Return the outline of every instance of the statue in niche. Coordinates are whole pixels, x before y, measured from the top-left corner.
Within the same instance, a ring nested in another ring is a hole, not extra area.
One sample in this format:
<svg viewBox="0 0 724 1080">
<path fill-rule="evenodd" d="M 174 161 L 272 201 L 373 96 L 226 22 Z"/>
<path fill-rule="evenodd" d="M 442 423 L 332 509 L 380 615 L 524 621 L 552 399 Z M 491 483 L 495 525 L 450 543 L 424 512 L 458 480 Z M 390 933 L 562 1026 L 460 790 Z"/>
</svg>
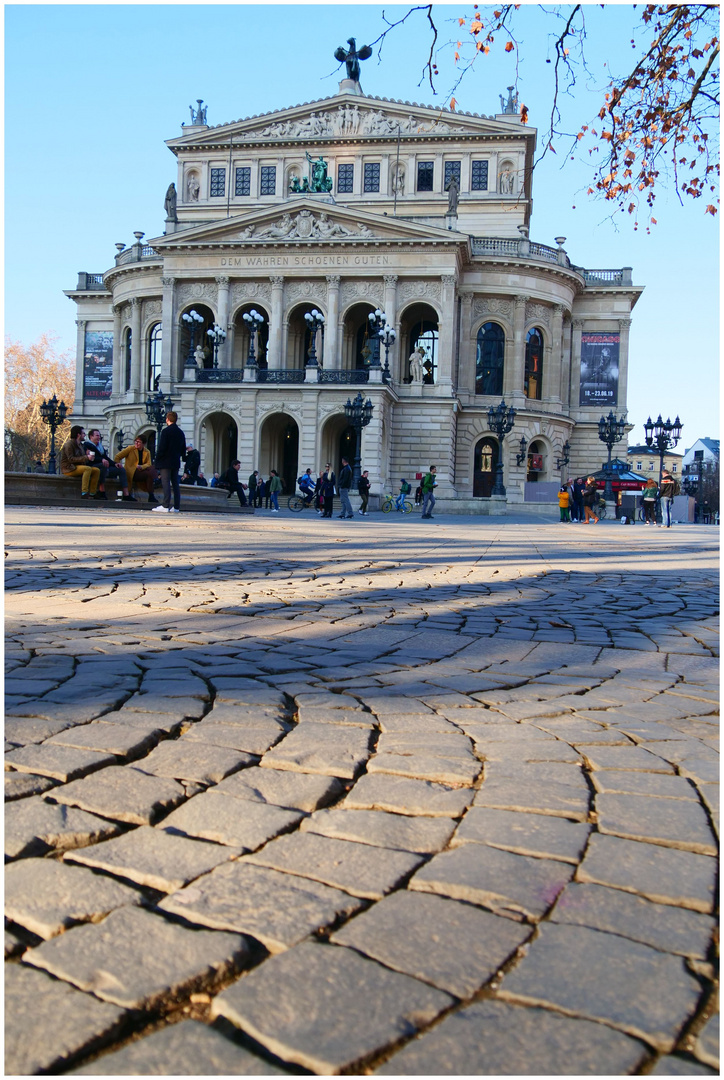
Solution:
<svg viewBox="0 0 724 1080">
<path fill-rule="evenodd" d="M 200 185 L 197 176 L 193 173 L 188 175 L 187 184 L 187 192 L 189 201 L 195 202 L 199 200 Z"/>
<path fill-rule="evenodd" d="M 171 183 L 168 188 L 166 194 L 164 204 L 167 220 L 174 222 L 178 222 L 177 213 L 177 194 L 174 183 Z"/>
<path fill-rule="evenodd" d="M 424 371 L 422 362 L 426 352 L 422 346 L 418 346 L 413 352 L 409 358 L 409 367 L 412 384 L 421 384 L 423 380 Z"/>
<path fill-rule="evenodd" d="M 200 345 L 195 347 L 194 357 L 197 367 L 203 369 L 205 362 L 205 353 L 204 348 Z"/>
<path fill-rule="evenodd" d="M 447 188 L 449 200 L 448 205 L 448 214 L 457 214 L 459 195 L 460 190 L 458 181 L 455 175 L 453 175 L 448 183 Z"/>
<path fill-rule="evenodd" d="M 328 168 L 327 163 L 321 156 L 315 160 L 306 152 L 306 156 L 311 166 L 311 178 L 309 186 L 309 190 L 313 192 L 331 192 L 333 184 L 332 179 L 328 177 Z"/>
<path fill-rule="evenodd" d="M 347 41 L 349 48 L 348 50 L 341 46 L 336 49 L 334 55 L 337 60 L 346 63 L 347 79 L 358 83 L 360 78 L 361 71 L 360 66 L 360 61 L 369 58 L 372 54 L 372 49 L 368 45 L 361 47 L 358 51 L 356 48 L 356 40 L 352 38 Z"/>
<path fill-rule="evenodd" d="M 392 173 L 392 193 L 400 196 L 404 195 L 405 173 L 404 165 L 397 163 L 394 167 Z"/>
<path fill-rule="evenodd" d="M 514 177 L 509 168 L 505 168 L 500 176 L 499 189 L 501 194 L 506 194 L 508 195 L 513 194 L 514 182 Z"/>
</svg>

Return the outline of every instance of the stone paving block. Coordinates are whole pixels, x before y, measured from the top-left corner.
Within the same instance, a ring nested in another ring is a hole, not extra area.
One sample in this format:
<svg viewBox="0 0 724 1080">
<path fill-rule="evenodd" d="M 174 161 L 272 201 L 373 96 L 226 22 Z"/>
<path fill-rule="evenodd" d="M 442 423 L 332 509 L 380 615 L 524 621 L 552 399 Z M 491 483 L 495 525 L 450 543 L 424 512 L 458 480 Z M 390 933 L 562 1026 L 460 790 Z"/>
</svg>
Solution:
<svg viewBox="0 0 724 1080">
<path fill-rule="evenodd" d="M 646 773 L 624 770 L 606 770 L 594 771 L 590 777 L 598 793 L 623 793 L 697 801 L 697 791 L 693 784 L 686 778 L 658 773 Z"/>
<path fill-rule="evenodd" d="M 204 784 L 216 783 L 245 766 L 256 763 L 257 757 L 241 751 L 200 742 L 180 740 L 165 742 L 158 746 L 146 757 L 137 763 L 137 767 L 152 775 L 170 777 L 178 780 L 193 781 Z"/>
<path fill-rule="evenodd" d="M 547 701 L 509 702 L 494 705 L 490 708 L 515 721 L 529 720 L 540 717 L 554 717 L 568 715 L 577 707 L 576 703 L 580 702 L 581 698 L 572 696 L 570 700 L 562 698 L 554 698 Z M 480 695 L 472 695 L 478 699 Z"/>
<path fill-rule="evenodd" d="M 481 763 L 473 757 L 442 758 L 435 754 L 418 754 L 405 752 L 398 754 L 378 752 L 368 763 L 367 770 L 368 774 L 385 773 L 438 783 L 458 785 L 472 785 L 482 769 Z"/>
<path fill-rule="evenodd" d="M 421 702 L 417 702 L 398 695 L 385 695 L 364 687 L 360 692 L 363 702 L 381 721 L 383 717 L 389 717 L 405 715 L 423 715 L 431 719 L 435 715 L 432 709 Z"/>
<path fill-rule="evenodd" d="M 483 1000 L 453 1013 L 430 1031 L 411 1041 L 375 1071 L 375 1075 L 423 1075 L 488 1076 L 537 1074 L 542 1075 L 623 1075 L 633 1073 L 646 1056 L 645 1045 L 624 1034 L 602 1024 L 563 1015 L 546 1009 L 521 1007 L 498 1000 Z"/>
<path fill-rule="evenodd" d="M 255 755 L 262 755 L 284 735 L 287 729 L 272 720 L 268 725 L 256 724 L 235 725 L 206 718 L 193 725 L 182 737 L 181 742 L 195 741 L 238 750 Z"/>
<path fill-rule="evenodd" d="M 4 933 L 4 953 L 5 959 L 21 955 L 27 947 L 26 943 L 14 933 L 5 928 Z"/>
<path fill-rule="evenodd" d="M 418 733 L 425 735 L 439 733 L 449 733 L 457 730 L 448 718 L 441 715 L 429 713 L 425 714 L 404 713 L 392 714 L 380 716 L 378 723 L 383 733 L 391 733 L 405 732 L 410 733 Z"/>
<path fill-rule="evenodd" d="M 474 756 L 469 738 L 461 733 L 447 733 L 426 734 L 414 732 L 381 733 L 377 743 L 377 753 L 405 754 L 414 753 L 419 755 L 466 760 L 472 760 Z"/>
<path fill-rule="evenodd" d="M 431 892 L 485 906 L 497 913 L 519 919 L 526 917 L 532 920 L 539 920 L 551 906 L 559 893 L 573 876 L 573 867 L 560 861 L 527 857 L 477 844 L 466 844 L 460 847 L 437 855 L 413 876 L 408 887 L 412 890 Z"/>
<path fill-rule="evenodd" d="M 579 760 L 572 762 L 529 762 L 512 753 L 497 760 L 486 762 L 486 780 L 505 778 L 515 779 L 521 786 L 543 781 L 553 785 L 561 785 L 578 789 L 582 791 L 588 791 L 588 784 Z"/>
<path fill-rule="evenodd" d="M 205 702 L 195 697 L 175 697 L 165 692 L 161 693 L 135 694 L 123 704 L 122 712 L 152 712 L 167 713 L 182 719 L 197 719 L 204 715 L 207 707 Z M 173 686 L 172 680 L 169 680 L 169 689 Z"/>
<path fill-rule="evenodd" d="M 556 923 L 580 925 L 630 938 L 665 952 L 702 959 L 706 957 L 716 926 L 716 921 L 709 916 L 682 908 L 653 903 L 640 896 L 592 884 L 580 884 L 573 882 L 561 893 L 549 920 Z"/>
<path fill-rule="evenodd" d="M 240 860 L 219 866 L 187 887 L 163 899 L 158 906 L 161 910 L 180 915 L 187 921 L 213 929 L 238 931 L 258 940 L 272 953 L 278 953 L 295 945 L 317 930 L 357 911 L 363 902 L 347 893 L 315 881 Z"/>
<path fill-rule="evenodd" d="M 546 815 L 493 809 L 474 806 L 467 811 L 454 836 L 451 846 L 457 847 L 470 842 L 486 844 L 522 855 L 550 858 L 573 863 L 577 865 L 586 846 L 591 826 L 575 823 Z"/>
<path fill-rule="evenodd" d="M 313 879 L 363 898 L 377 900 L 401 883 L 422 861 L 421 855 L 329 838 L 310 833 L 298 833 L 290 836 L 283 836 L 266 845 L 261 851 L 245 857 L 245 861 Z"/>
<path fill-rule="evenodd" d="M 301 832 L 310 832 L 342 840 L 350 840 L 378 847 L 421 853 L 435 853 L 441 851 L 447 844 L 455 829 L 454 822 L 442 818 L 414 817 L 377 810 L 355 810 L 345 809 L 319 810 L 303 821 L 300 827 Z"/>
<path fill-rule="evenodd" d="M 277 706 L 250 705 L 226 702 L 220 702 L 217 698 L 212 708 L 204 718 L 207 722 L 211 720 L 236 726 L 254 725 L 283 727 L 286 731 L 287 727 L 282 717 L 286 716 L 286 707 L 281 705 Z"/>
<path fill-rule="evenodd" d="M 586 748 L 582 753 L 590 767 L 595 770 L 611 769 L 618 770 L 628 770 L 670 774 L 674 772 L 673 768 L 656 755 L 650 753 L 642 747 L 597 746 Z"/>
<path fill-rule="evenodd" d="M 488 981 L 531 933 L 530 928 L 463 903 L 428 894 L 399 890 L 353 919 L 331 936 L 333 942 L 351 947 L 395 970 L 422 980 L 463 999 L 469 997 Z"/>
<path fill-rule="evenodd" d="M 235 706 L 243 705 L 264 708 L 278 708 L 282 709 L 286 707 L 286 695 L 272 686 L 266 686 L 260 682 L 249 680 L 240 680 L 232 687 L 218 687 L 215 701 L 215 708 L 218 708 L 220 703 L 228 703 Z"/>
<path fill-rule="evenodd" d="M 9 1076 L 34 1074 L 48 1071 L 55 1067 L 59 1069 L 82 1050 L 88 1051 L 108 1040 L 118 1031 L 126 1015 L 124 1010 L 99 1000 L 24 964 L 5 965 L 5 1074 Z"/>
<path fill-rule="evenodd" d="M 712 657 L 704 658 L 670 654 L 667 661 L 667 672 L 678 676 L 684 679 L 686 683 L 700 683 L 706 686 L 711 684 L 718 686 L 720 677 L 718 660 Z"/>
<path fill-rule="evenodd" d="M 5 868 L 5 917 L 44 939 L 54 937 L 78 922 L 97 921 L 116 908 L 141 903 L 142 895 L 137 890 L 81 867 L 73 867 L 57 860 L 38 858 L 29 858 L 12 863 Z"/>
<path fill-rule="evenodd" d="M 589 811 L 589 796 L 587 790 L 559 783 L 551 784 L 543 780 L 522 783 L 515 779 L 501 776 L 499 779 L 486 779 L 474 798 L 474 806 L 479 806 L 505 810 L 528 811 L 581 821 L 586 821 Z"/>
<path fill-rule="evenodd" d="M 718 757 L 712 753 L 711 757 L 687 757 L 681 760 L 679 766 L 679 771 L 682 776 L 689 778 L 698 783 L 707 782 L 718 782 L 720 773 Z"/>
<path fill-rule="evenodd" d="M 373 774 L 366 773 L 359 778 L 344 801 L 344 808 L 363 810 L 385 810 L 395 813 L 434 817 L 458 818 L 472 801 L 474 792 L 468 788 L 458 788 L 425 780 L 412 779 L 379 773 Z"/>
<path fill-rule="evenodd" d="M 49 777 L 43 777 L 30 773 L 5 772 L 5 802 L 25 798 L 32 795 L 39 795 L 57 786 L 60 782 Z"/>
<path fill-rule="evenodd" d="M 540 926 L 540 932 L 523 961 L 505 977 L 497 995 L 502 999 L 557 1008 L 568 1014 L 605 1022 L 665 1052 L 672 1050 L 683 1026 L 695 1012 L 701 991 L 699 983 L 686 969 L 683 959 L 663 953 L 628 939 L 582 927 L 547 923 Z"/>
<path fill-rule="evenodd" d="M 52 851 L 61 852 L 86 846 L 117 835 L 121 830 L 121 826 L 81 810 L 59 805 L 52 805 L 39 797 L 34 796 L 9 804 L 5 809 L 5 860 L 33 856 L 41 856 Z"/>
<path fill-rule="evenodd" d="M 478 739 L 474 732 L 470 732 L 474 739 L 476 752 L 488 762 L 514 762 L 519 765 L 532 764 L 540 765 L 551 764 L 567 764 L 582 765 L 582 755 L 562 740 L 545 741 L 532 737 L 523 739 L 501 740 L 490 739 L 487 734 Z M 572 774 L 561 773 L 561 776 L 574 780 Z M 510 774 L 510 769 L 506 770 L 495 769 L 499 773 L 506 771 Z"/>
<path fill-rule="evenodd" d="M 576 873 L 576 881 L 605 885 L 641 895 L 657 903 L 674 905 L 709 914 L 714 905 L 716 862 L 711 857 L 650 844 L 597 834 L 592 834 L 586 853 Z"/>
<path fill-rule="evenodd" d="M 139 768 L 115 766 L 72 782 L 52 792 L 49 798 L 56 802 L 73 806 L 114 820 L 140 825 L 150 824 L 160 813 L 174 807 L 186 798 L 184 787 L 173 779 L 148 774 Z"/>
<path fill-rule="evenodd" d="M 104 1000 L 126 1008 L 149 1008 L 171 994 L 208 984 L 241 968 L 248 958 L 249 950 L 243 936 L 218 931 L 190 930 L 145 909 L 126 907 L 113 912 L 100 923 L 77 926 L 25 953 L 22 962 L 38 967 Z"/>
<path fill-rule="evenodd" d="M 718 1070 L 711 1069 L 699 1063 L 695 1059 L 677 1055 L 668 1055 L 660 1057 L 648 1075 L 686 1076 L 699 1075 L 718 1075 Z"/>
<path fill-rule="evenodd" d="M 716 840 L 710 829 L 707 816 L 700 803 L 668 798 L 652 799 L 646 796 L 630 794 L 598 794 L 595 798 L 599 832 L 704 854 L 717 855 Z"/>
<path fill-rule="evenodd" d="M 303 724 L 295 729 L 265 755 L 261 763 L 263 767 L 333 776 L 345 779 L 352 779 L 369 756 L 370 733 L 359 728 L 317 724 Z"/>
<path fill-rule="evenodd" d="M 211 696 L 208 688 L 203 680 L 187 674 L 175 673 L 173 679 L 169 679 L 167 673 L 157 675 L 148 672 L 144 675 L 139 691 L 141 695 L 148 694 L 156 696 L 161 695 L 172 698 L 187 697 L 198 698 L 203 701 L 209 702 Z"/>
<path fill-rule="evenodd" d="M 100 870 L 167 893 L 174 891 L 218 865 L 241 854 L 241 850 L 222 845 L 212 844 L 177 836 L 158 828 L 143 826 L 105 843 L 67 854 L 66 860 Z"/>
<path fill-rule="evenodd" d="M 126 760 L 140 757 L 151 749 L 159 740 L 162 734 L 160 730 L 150 731 L 139 728 L 128 727 L 124 724 L 95 721 L 89 724 L 67 730 L 46 740 L 43 747 L 62 746 L 111 754 Z"/>
<path fill-rule="evenodd" d="M 214 787 L 216 793 L 302 811 L 311 812 L 336 800 L 344 793 L 344 787 L 337 778 L 308 773 L 297 773 L 254 766 L 231 775 Z"/>
<path fill-rule="evenodd" d="M 323 1075 L 336 1075 L 427 1024 L 453 1002 L 447 994 L 362 957 L 349 948 L 307 943 L 269 960 L 212 1000 L 211 1017 L 224 1016 L 285 1061 L 296 1063 Z"/>
<path fill-rule="evenodd" d="M 123 1047 L 119 1050 L 106 1054 L 87 1065 L 70 1071 L 70 1075 L 103 1075 L 107 1076 L 134 1075 L 289 1075 L 226 1037 L 212 1027 L 194 1020 L 187 1020 L 179 1023 L 171 1024 Z"/>
<path fill-rule="evenodd" d="M 30 743 L 41 743 L 52 736 L 74 725 L 68 720 L 47 720 L 34 717 L 18 717 L 6 716 L 4 728 L 6 739 L 20 745 L 26 745 Z"/>
<path fill-rule="evenodd" d="M 299 723 L 310 722 L 333 724 L 346 726 L 348 725 L 357 726 L 367 730 L 377 727 L 377 719 L 371 712 L 365 712 L 360 709 L 355 710 L 351 709 L 346 710 L 339 708 L 328 708 L 317 706 L 305 706 L 301 705 L 298 710 Z"/>
<path fill-rule="evenodd" d="M 18 771 L 45 776 L 64 782 L 68 782 L 115 763 L 115 759 L 111 754 L 78 749 L 62 746 L 51 746 L 45 745 L 28 745 L 5 755 L 5 770 L 12 768 Z"/>
<path fill-rule="evenodd" d="M 303 817 L 302 812 L 250 800 L 236 799 L 212 790 L 195 796 L 170 814 L 159 827 L 166 830 L 223 844 L 249 851 L 254 850 L 280 833 L 287 831 Z"/>
<path fill-rule="evenodd" d="M 720 1022 L 720 1016 L 718 1009 L 707 1021 L 699 1033 L 694 1046 L 694 1054 L 701 1061 L 715 1069 L 719 1070 Z"/>
</svg>

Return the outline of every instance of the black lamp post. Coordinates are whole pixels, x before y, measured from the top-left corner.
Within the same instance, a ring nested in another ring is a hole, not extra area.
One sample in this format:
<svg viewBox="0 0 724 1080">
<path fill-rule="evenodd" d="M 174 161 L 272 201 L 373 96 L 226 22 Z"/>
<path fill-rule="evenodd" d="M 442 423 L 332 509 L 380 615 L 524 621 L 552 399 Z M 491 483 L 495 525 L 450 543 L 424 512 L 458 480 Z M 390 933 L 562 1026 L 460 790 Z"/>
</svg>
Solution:
<svg viewBox="0 0 724 1080">
<path fill-rule="evenodd" d="M 504 436 L 513 428 L 516 412 L 513 407 L 507 407 L 503 398 L 497 407 L 490 406 L 488 413 L 488 427 L 498 437 L 499 449 L 495 483 L 491 495 L 506 497 L 506 490 L 503 483 L 503 444 Z"/>
<path fill-rule="evenodd" d="M 124 448 L 125 434 L 122 428 L 117 431 L 116 436 L 116 440 L 117 452 L 121 453 L 119 452 Z"/>
<path fill-rule="evenodd" d="M 149 422 L 153 423 L 159 436 L 164 426 L 166 414 L 173 410 L 173 402 L 169 395 L 164 398 L 163 392 L 159 390 L 155 395 L 149 394 L 145 404 L 145 409 Z"/>
<path fill-rule="evenodd" d="M 246 366 L 250 368 L 254 368 L 258 367 L 255 350 L 255 339 L 256 335 L 264 321 L 263 317 L 254 308 L 249 312 L 243 314 L 242 318 L 246 323 L 249 331 L 250 339 Z"/>
<path fill-rule="evenodd" d="M 611 458 L 613 445 L 621 440 L 625 433 L 625 418 L 617 419 L 612 410 L 608 415 L 599 419 L 598 428 L 598 438 L 607 445 L 608 453 L 608 459 L 606 465 L 606 477 L 604 491 L 604 498 L 608 501 L 614 501 L 614 495 L 612 485 L 612 475 Z"/>
<path fill-rule="evenodd" d="M 183 313 L 182 318 L 186 323 L 190 330 L 190 343 L 186 362 L 186 366 L 196 366 L 195 355 L 195 345 L 196 331 L 204 321 L 203 317 L 193 310 L 188 313 Z"/>
<path fill-rule="evenodd" d="M 67 407 L 64 402 L 58 403 L 56 394 L 48 401 L 43 401 L 40 407 L 41 416 L 43 421 L 50 427 L 51 437 L 50 450 L 48 466 L 48 474 L 56 474 L 55 435 L 57 429 L 61 426 L 65 419 L 67 414 Z"/>
<path fill-rule="evenodd" d="M 562 448 L 561 456 L 556 459 L 556 468 L 561 470 L 561 481 L 563 477 L 563 469 L 570 463 L 570 444 L 568 440 L 566 440 Z"/>
<path fill-rule="evenodd" d="M 344 407 L 345 415 L 351 426 L 355 427 L 356 435 L 356 444 L 353 477 L 353 485 L 356 490 L 360 477 L 361 451 L 361 437 L 362 429 L 370 423 L 374 407 L 369 397 L 365 403 L 361 392 L 358 392 L 354 400 L 348 400 Z"/>
<path fill-rule="evenodd" d="M 652 422 L 650 415 L 644 427 L 646 445 L 650 448 L 656 447 L 660 459 L 659 482 L 660 487 L 662 480 L 664 457 L 667 451 L 677 444 L 681 436 L 682 423 L 677 415 L 673 424 L 668 417 L 664 423 L 660 413 L 656 422 Z"/>
<path fill-rule="evenodd" d="M 316 353 L 316 336 L 318 331 L 324 326 L 325 320 L 323 315 L 316 308 L 309 312 L 305 313 L 304 317 L 311 335 L 311 341 L 308 353 L 309 358 L 306 367 L 317 368 L 318 364 Z"/>
<path fill-rule="evenodd" d="M 224 342 L 227 336 L 226 331 L 215 322 L 213 328 L 207 330 L 207 335 L 211 340 L 213 347 L 213 369 L 218 369 L 218 352 L 219 348 Z"/>
<path fill-rule="evenodd" d="M 387 324 L 387 318 L 385 312 L 380 309 L 376 309 L 368 315 L 370 325 L 371 337 L 376 340 L 376 345 L 369 363 L 371 369 L 376 369 L 381 367 L 379 356 L 379 343 L 382 338 L 384 328 Z M 389 374 L 389 369 L 386 364 L 388 372 Z"/>
<path fill-rule="evenodd" d="M 384 383 L 390 383 L 389 351 L 391 347 L 396 339 L 396 330 L 386 321 L 380 330 L 378 335 L 385 348 L 385 362 L 382 377 Z"/>
</svg>

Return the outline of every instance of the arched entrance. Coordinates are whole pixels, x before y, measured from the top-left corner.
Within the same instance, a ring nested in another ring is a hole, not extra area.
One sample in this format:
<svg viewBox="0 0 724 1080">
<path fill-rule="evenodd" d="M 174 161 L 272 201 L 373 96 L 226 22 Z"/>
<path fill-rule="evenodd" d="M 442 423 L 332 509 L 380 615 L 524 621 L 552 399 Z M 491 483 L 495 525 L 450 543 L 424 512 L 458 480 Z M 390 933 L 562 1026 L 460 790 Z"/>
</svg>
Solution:
<svg viewBox="0 0 724 1080">
<path fill-rule="evenodd" d="M 316 358 L 318 366 L 324 366 L 324 356 L 325 326 L 313 334 L 304 316 L 314 310 L 321 310 L 319 305 L 309 302 L 296 307 L 289 313 L 288 320 L 286 368 L 293 370 L 303 370 L 310 361 L 310 352 L 313 339 L 315 350 Z"/>
<path fill-rule="evenodd" d="M 296 478 L 300 472 L 298 459 L 299 447 L 299 428 L 294 419 L 285 413 L 276 413 L 266 418 L 261 428 L 259 460 L 257 467 L 265 480 L 269 478 L 271 469 L 276 469 L 283 482 L 285 495 L 293 495 L 296 489 Z"/>
<path fill-rule="evenodd" d="M 341 367 L 346 370 L 367 370 L 371 362 L 380 357 L 380 341 L 378 337 L 371 335 L 371 327 L 369 316 L 374 310 L 373 305 L 366 303 L 359 303 L 352 306 L 345 314 L 342 339 L 342 362 Z"/>
<path fill-rule="evenodd" d="M 490 498 L 495 481 L 495 472 L 498 461 L 499 446 L 496 439 L 491 436 L 485 436 L 476 443 L 474 454 L 474 465 L 473 496 L 477 498 Z"/>
<path fill-rule="evenodd" d="M 203 449 L 202 470 L 205 475 L 212 476 L 215 471 L 222 475 L 230 466 L 232 461 L 238 457 L 238 429 L 235 420 L 228 414 L 221 412 L 217 412 L 206 416 L 202 426 Z"/>
<path fill-rule="evenodd" d="M 213 346 L 209 339 L 207 331 L 213 328 L 215 321 L 214 315 L 210 308 L 204 304 L 198 303 L 188 303 L 179 314 L 179 373 L 182 374 L 189 357 L 190 347 L 192 340 L 192 331 L 191 326 L 182 316 L 193 311 L 202 318 L 202 322 L 194 321 L 193 326 L 193 334 L 194 352 L 200 345 L 204 354 L 204 368 L 213 368 Z"/>
<path fill-rule="evenodd" d="M 324 426 L 320 443 L 323 456 L 317 466 L 322 469 L 326 461 L 330 463 L 337 476 L 341 467 L 341 457 L 345 456 L 349 460 L 350 466 L 354 467 L 357 435 L 355 429 L 350 426 L 345 415 L 341 412 L 330 417 Z M 364 439 L 362 445 L 364 451 Z M 364 462 L 361 467 L 365 468 Z"/>
<path fill-rule="evenodd" d="M 400 358 L 402 367 L 401 374 L 401 382 L 408 383 L 412 382 L 408 359 L 415 349 L 420 347 L 425 351 L 422 359 L 423 371 L 423 383 L 429 385 L 434 384 L 437 376 L 439 331 L 438 316 L 433 308 L 425 304 L 415 304 L 405 311 L 400 319 L 401 342 Z"/>
<path fill-rule="evenodd" d="M 527 454 L 527 471 L 526 480 L 529 482 L 540 482 L 546 479 L 546 469 L 545 444 L 539 440 L 529 443 Z"/>
<path fill-rule="evenodd" d="M 257 312 L 264 320 L 258 327 L 254 340 L 254 348 L 256 364 L 259 369 L 266 369 L 268 365 L 269 314 L 264 307 L 248 302 L 238 309 L 233 319 L 233 356 L 229 364 L 231 368 L 239 369 L 246 366 L 249 358 L 250 336 L 249 325 L 243 316 L 250 314 L 252 310 Z"/>
</svg>

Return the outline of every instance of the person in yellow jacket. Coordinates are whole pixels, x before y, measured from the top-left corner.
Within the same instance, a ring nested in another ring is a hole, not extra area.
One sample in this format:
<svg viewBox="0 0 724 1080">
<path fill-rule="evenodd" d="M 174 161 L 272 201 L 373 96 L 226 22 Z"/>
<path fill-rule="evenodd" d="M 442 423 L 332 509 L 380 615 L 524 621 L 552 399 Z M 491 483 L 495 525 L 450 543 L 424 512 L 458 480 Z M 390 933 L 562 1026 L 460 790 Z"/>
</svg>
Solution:
<svg viewBox="0 0 724 1080">
<path fill-rule="evenodd" d="M 153 493 L 154 483 L 157 476 L 157 472 L 152 463 L 150 451 L 146 447 L 146 438 L 142 434 L 135 438 L 133 445 L 125 448 L 115 455 L 114 460 L 117 463 L 124 459 L 129 491 L 132 495 L 134 482 L 140 487 L 146 490 L 149 503 L 158 503 Z"/>
<path fill-rule="evenodd" d="M 570 496 L 567 486 L 561 486 L 558 494 L 558 498 L 561 522 L 570 522 L 570 514 L 569 510 Z"/>
</svg>

